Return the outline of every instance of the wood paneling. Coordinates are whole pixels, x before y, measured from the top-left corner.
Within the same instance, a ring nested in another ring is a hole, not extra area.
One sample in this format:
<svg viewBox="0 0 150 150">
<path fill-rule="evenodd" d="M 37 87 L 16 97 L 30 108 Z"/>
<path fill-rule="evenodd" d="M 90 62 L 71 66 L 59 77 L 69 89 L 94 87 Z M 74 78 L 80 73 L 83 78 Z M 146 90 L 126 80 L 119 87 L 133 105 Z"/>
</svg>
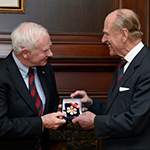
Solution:
<svg viewBox="0 0 150 150">
<path fill-rule="evenodd" d="M 113 5 L 113 0 L 26 0 L 26 13 L 24 14 L 4 14 L 0 13 L 0 18 L 1 22 L 0 27 L 0 32 L 12 32 L 13 29 L 20 23 L 25 21 L 29 21 L 36 22 L 43 25 L 43 26 L 47 28 L 50 33 L 93 33 L 100 34 L 102 33 L 103 23 L 105 17 L 109 12 L 113 10 L 112 3 Z"/>
<path fill-rule="evenodd" d="M 58 91 L 61 98 L 69 95 L 76 90 L 86 90 L 90 97 L 100 100 L 107 101 L 107 96 L 109 88 L 113 75 L 114 70 L 117 65 L 119 61 L 119 57 L 109 57 L 109 50 L 107 46 L 101 42 L 103 25 L 104 19 L 107 14 L 111 11 L 118 8 L 128 8 L 134 10 L 139 16 L 139 17 L 144 35 L 143 38 L 143 42 L 149 46 L 150 42 L 149 35 L 150 34 L 149 25 L 150 18 L 149 13 L 149 0 L 85 0 L 78 0 L 78 2 L 74 0 L 57 0 L 53 1 L 47 0 L 41 2 L 41 0 L 34 0 L 32 1 L 26 1 L 26 14 L 22 15 L 22 18 L 18 17 L 18 15 L 9 15 L 0 14 L 0 18 L 5 25 L 5 29 L 0 34 L 0 58 L 3 59 L 11 50 L 11 46 L 10 33 L 13 20 L 11 19 L 18 18 L 17 23 L 23 20 L 37 22 L 43 25 L 47 28 L 51 35 L 52 45 L 51 49 L 54 54 L 54 56 L 48 60 L 52 65 L 54 69 L 55 73 Z M 0 24 L 0 29 L 4 29 L 4 26 Z M 102 140 L 99 143 L 99 147 L 101 147 Z M 34 16 L 30 14 L 34 14 Z"/>
<path fill-rule="evenodd" d="M 68 96 L 69 96 L 71 92 L 73 92 L 78 89 L 79 90 L 83 90 L 87 91 L 89 95 L 93 98 L 97 98 L 97 99 L 106 101 L 109 88 L 112 78 L 115 67 L 117 65 L 118 61 L 118 57 L 110 57 L 109 54 L 109 50 L 107 46 L 101 42 L 102 35 L 94 35 L 66 34 L 60 34 L 62 35 L 55 34 L 51 34 L 52 43 L 52 47 L 51 48 L 55 56 L 51 59 L 49 59 L 54 69 L 56 77 L 57 85 L 58 90 L 61 96 L 61 97 Z"/>
</svg>

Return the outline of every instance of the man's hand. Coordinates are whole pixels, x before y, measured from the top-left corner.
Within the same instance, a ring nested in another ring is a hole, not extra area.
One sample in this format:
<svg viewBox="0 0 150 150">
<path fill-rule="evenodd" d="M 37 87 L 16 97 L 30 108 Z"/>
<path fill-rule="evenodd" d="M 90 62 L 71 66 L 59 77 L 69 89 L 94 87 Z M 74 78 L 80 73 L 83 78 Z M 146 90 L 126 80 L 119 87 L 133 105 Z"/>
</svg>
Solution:
<svg viewBox="0 0 150 150">
<path fill-rule="evenodd" d="M 72 123 L 79 123 L 79 124 L 82 128 L 87 130 L 88 129 L 93 129 L 94 127 L 94 119 L 96 115 L 88 111 L 84 113 L 72 120 Z"/>
<path fill-rule="evenodd" d="M 86 92 L 84 91 L 77 91 L 73 93 L 69 96 L 72 97 L 81 97 L 82 99 L 81 100 L 83 107 L 89 108 L 92 104 L 93 102 L 91 98 L 89 97 L 88 96 Z"/>
<path fill-rule="evenodd" d="M 57 113 L 52 113 L 45 115 L 41 117 L 42 119 L 43 124 L 44 128 L 51 129 L 52 129 L 56 130 L 57 128 L 67 122 L 66 121 L 65 119 L 62 119 L 64 115 L 64 114 L 60 112 L 55 112 Z"/>
</svg>

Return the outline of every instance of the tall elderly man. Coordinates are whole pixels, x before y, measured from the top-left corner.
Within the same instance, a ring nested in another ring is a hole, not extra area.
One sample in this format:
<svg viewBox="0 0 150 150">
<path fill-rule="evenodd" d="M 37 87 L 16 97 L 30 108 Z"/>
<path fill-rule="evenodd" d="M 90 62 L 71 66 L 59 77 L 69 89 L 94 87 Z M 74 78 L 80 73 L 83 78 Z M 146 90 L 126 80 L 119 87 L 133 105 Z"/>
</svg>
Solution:
<svg viewBox="0 0 150 150">
<path fill-rule="evenodd" d="M 95 129 L 95 134 L 98 139 L 103 139 L 102 150 L 150 150 L 150 143 L 149 145 L 150 137 L 150 50 L 147 46 L 143 44 L 141 39 L 142 35 L 140 23 L 136 14 L 132 10 L 126 9 L 119 9 L 110 13 L 106 18 L 104 23 L 103 36 L 102 41 L 108 45 L 110 52 L 110 56 L 118 55 L 121 59 L 120 63 L 116 69 L 108 95 L 107 104 L 103 102 L 96 100 L 90 98 L 85 91 L 77 91 L 71 94 L 71 97 L 79 96 L 82 97 L 81 101 L 85 107 L 89 108 L 89 111 L 82 114 L 78 117 L 72 120 L 73 123 L 79 123 L 83 128 L 88 129 Z"/>
</svg>

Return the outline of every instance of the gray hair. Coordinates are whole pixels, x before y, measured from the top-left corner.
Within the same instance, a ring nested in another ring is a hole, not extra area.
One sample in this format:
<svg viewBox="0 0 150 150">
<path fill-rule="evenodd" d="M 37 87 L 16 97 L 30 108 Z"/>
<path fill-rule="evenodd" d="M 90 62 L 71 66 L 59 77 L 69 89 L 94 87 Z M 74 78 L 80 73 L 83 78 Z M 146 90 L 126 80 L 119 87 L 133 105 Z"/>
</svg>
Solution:
<svg viewBox="0 0 150 150">
<path fill-rule="evenodd" d="M 12 32 L 11 37 L 13 50 L 15 54 L 19 54 L 21 53 L 21 49 L 24 48 L 25 48 L 31 51 L 36 48 L 38 47 L 37 42 L 41 35 L 45 36 L 47 32 L 47 30 L 42 26 L 32 22 L 25 22 L 23 23 L 22 23 Z"/>
<path fill-rule="evenodd" d="M 119 9 L 115 11 L 116 13 L 116 18 L 114 20 L 113 25 L 112 29 L 113 27 L 116 31 L 118 30 L 122 30 L 120 29 L 126 28 L 129 32 L 130 36 L 134 38 L 141 38 L 143 34 L 141 30 L 141 25 L 140 23 L 137 15 L 134 11 L 126 9 Z"/>
</svg>

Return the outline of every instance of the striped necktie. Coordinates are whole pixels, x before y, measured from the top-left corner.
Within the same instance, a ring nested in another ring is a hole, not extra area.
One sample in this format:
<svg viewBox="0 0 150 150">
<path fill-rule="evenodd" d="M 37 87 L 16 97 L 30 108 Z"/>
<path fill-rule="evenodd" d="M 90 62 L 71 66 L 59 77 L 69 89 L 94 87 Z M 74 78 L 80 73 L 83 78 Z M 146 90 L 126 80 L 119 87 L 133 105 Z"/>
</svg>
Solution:
<svg viewBox="0 0 150 150">
<path fill-rule="evenodd" d="M 117 76 L 114 88 L 115 88 L 118 83 L 122 77 L 124 72 L 124 67 L 127 62 L 125 59 L 122 59 L 119 64 L 118 67 L 117 72 Z"/>
<path fill-rule="evenodd" d="M 34 100 L 34 102 L 38 111 L 38 116 L 41 116 L 43 109 L 43 105 L 40 97 L 39 96 L 39 95 L 36 89 L 34 78 L 34 68 L 33 70 L 30 66 L 28 74 L 29 76 L 29 91 L 33 100 Z M 39 139 L 39 145 L 38 150 L 41 150 L 41 139 Z"/>
</svg>

